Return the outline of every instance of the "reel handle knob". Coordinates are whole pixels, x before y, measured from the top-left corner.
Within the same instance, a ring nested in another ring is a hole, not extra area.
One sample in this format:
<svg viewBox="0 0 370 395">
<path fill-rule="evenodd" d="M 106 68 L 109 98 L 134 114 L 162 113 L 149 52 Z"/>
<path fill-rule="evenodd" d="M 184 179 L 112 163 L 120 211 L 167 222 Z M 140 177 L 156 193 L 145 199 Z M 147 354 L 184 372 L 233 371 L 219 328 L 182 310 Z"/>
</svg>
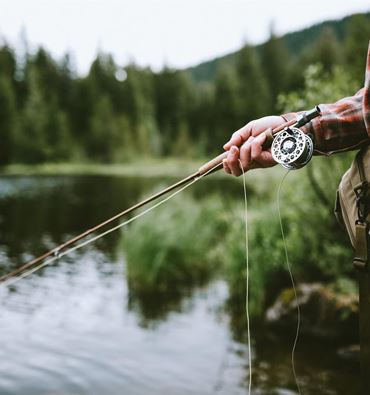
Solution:
<svg viewBox="0 0 370 395">
<path fill-rule="evenodd" d="M 305 125 L 313 119 L 321 115 L 321 110 L 319 106 L 315 106 L 314 108 L 306 112 L 299 118 L 295 127 L 299 128 Z"/>
</svg>

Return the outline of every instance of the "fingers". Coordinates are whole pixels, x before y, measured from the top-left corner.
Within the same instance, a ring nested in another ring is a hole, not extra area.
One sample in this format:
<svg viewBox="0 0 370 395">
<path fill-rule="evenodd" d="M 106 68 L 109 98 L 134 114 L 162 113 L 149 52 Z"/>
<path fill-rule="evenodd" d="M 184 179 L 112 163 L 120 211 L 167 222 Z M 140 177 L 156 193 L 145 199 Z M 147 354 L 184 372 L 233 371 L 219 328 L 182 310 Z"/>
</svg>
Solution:
<svg viewBox="0 0 370 395">
<path fill-rule="evenodd" d="M 240 146 L 243 142 L 247 140 L 251 134 L 253 126 L 254 121 L 252 121 L 234 133 L 233 134 L 231 138 L 223 147 L 226 151 L 230 149 L 233 145 L 238 146 Z"/>
<path fill-rule="evenodd" d="M 251 136 L 242 146 L 240 149 L 240 158 L 241 164 L 244 170 L 245 171 L 247 171 L 250 167 L 251 163 L 251 150 L 252 144 L 254 140 L 254 137 Z"/>
<path fill-rule="evenodd" d="M 251 159 L 252 161 L 258 159 L 261 154 L 263 150 L 263 145 L 266 140 L 266 136 L 267 137 L 265 133 L 262 133 L 255 138 L 253 140 L 251 143 Z"/>
<path fill-rule="evenodd" d="M 231 146 L 226 159 L 223 160 L 223 166 L 226 173 L 236 176 L 241 176 L 243 168 L 245 172 L 252 169 L 260 167 L 269 167 L 275 164 L 269 151 L 263 150 L 263 145 L 267 137 L 266 133 L 260 133 L 257 137 L 251 136 L 242 145 L 240 149 L 236 146 Z"/>
<path fill-rule="evenodd" d="M 229 151 L 226 160 L 226 167 L 225 171 L 228 172 L 229 170 L 231 174 L 235 176 L 239 176 L 242 174 L 242 170 L 240 169 L 239 162 L 239 150 L 236 146 L 232 146 Z"/>
<path fill-rule="evenodd" d="M 223 158 L 223 166 L 224 170 L 227 174 L 231 174 L 231 171 L 228 165 L 226 157 L 224 160 Z"/>
</svg>

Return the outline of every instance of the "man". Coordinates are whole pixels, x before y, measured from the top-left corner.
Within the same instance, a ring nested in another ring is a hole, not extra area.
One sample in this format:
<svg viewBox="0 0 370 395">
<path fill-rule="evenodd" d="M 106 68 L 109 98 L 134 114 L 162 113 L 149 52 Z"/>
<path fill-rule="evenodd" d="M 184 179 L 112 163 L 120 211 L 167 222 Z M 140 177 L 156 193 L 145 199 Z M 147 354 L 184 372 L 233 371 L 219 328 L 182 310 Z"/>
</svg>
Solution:
<svg viewBox="0 0 370 395">
<path fill-rule="evenodd" d="M 315 153 L 323 155 L 355 149 L 369 143 L 370 129 L 370 40 L 367 56 L 365 83 L 364 87 L 352 97 L 344 98 L 333 104 L 319 104 L 322 114 L 302 128 L 305 132 L 310 133 L 314 136 L 315 146 Z M 272 157 L 270 150 L 263 150 L 262 146 L 266 138 L 264 131 L 269 128 L 273 128 L 284 122 L 296 117 L 301 113 L 290 113 L 279 116 L 268 116 L 252 121 L 234 133 L 224 147 L 228 154 L 227 158 L 223 161 L 224 171 L 237 177 L 242 174 L 240 163 L 245 171 L 256 168 L 264 168 L 274 166 L 276 163 Z"/>
</svg>

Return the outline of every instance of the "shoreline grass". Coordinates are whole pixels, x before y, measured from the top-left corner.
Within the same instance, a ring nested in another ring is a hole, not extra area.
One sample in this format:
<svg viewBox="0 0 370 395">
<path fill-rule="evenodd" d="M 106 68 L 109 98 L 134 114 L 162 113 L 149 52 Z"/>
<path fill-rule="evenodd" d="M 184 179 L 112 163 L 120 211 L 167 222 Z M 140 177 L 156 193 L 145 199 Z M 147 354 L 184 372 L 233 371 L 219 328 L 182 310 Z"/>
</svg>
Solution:
<svg viewBox="0 0 370 395">
<path fill-rule="evenodd" d="M 168 158 L 157 159 L 151 158 L 143 158 L 143 160 L 124 163 L 108 164 L 80 163 L 48 163 L 32 165 L 24 164 L 14 164 L 3 167 L 0 167 L 0 177 L 55 176 L 95 176 L 122 177 L 142 179 L 147 178 L 172 178 L 176 180 L 184 178 L 196 172 L 199 167 L 208 161 L 206 159 L 202 159 Z M 275 191 L 284 171 L 281 167 L 277 166 L 269 169 L 255 170 L 247 174 L 247 183 L 253 190 L 258 195 L 268 200 Z M 241 183 L 241 178 L 231 177 L 222 170 L 214 173 L 205 180 L 211 179 L 224 180 L 230 183 Z M 293 174 L 290 178 L 297 177 Z"/>
<path fill-rule="evenodd" d="M 165 293 L 174 289 L 186 288 L 206 282 L 220 269 L 221 264 L 219 248 L 227 227 L 227 217 L 224 213 L 224 207 L 222 201 L 216 196 L 208 197 L 203 204 L 188 195 L 184 194 L 182 200 L 174 200 L 168 203 L 166 208 L 160 208 L 154 213 L 130 225 L 129 231 L 124 232 L 123 243 L 127 264 L 127 275 L 130 285 L 139 292 Z M 157 226 L 153 226 L 154 221 Z"/>
<path fill-rule="evenodd" d="M 25 164 L 13 164 L 0 168 L 0 176 L 55 175 L 96 175 L 119 176 L 150 177 L 162 177 L 166 176 L 173 177 L 185 176 L 196 171 L 207 160 L 195 160 L 185 159 L 167 158 L 165 159 L 146 159 L 124 163 L 108 164 L 82 163 L 48 163 L 31 165 Z"/>
</svg>

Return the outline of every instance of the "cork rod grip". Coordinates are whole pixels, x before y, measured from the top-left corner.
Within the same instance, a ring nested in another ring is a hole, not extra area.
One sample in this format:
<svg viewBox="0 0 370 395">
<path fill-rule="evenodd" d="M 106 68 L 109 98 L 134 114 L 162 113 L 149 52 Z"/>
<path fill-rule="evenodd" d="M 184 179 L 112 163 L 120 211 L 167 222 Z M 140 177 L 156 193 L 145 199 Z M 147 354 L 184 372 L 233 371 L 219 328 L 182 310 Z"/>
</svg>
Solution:
<svg viewBox="0 0 370 395">
<path fill-rule="evenodd" d="M 227 151 L 223 153 L 214 158 L 199 168 L 198 173 L 199 171 L 199 175 L 202 175 L 206 173 L 218 165 L 220 165 L 220 169 L 221 169 L 221 165 L 223 161 L 227 156 L 228 155 L 228 151 Z"/>
</svg>

